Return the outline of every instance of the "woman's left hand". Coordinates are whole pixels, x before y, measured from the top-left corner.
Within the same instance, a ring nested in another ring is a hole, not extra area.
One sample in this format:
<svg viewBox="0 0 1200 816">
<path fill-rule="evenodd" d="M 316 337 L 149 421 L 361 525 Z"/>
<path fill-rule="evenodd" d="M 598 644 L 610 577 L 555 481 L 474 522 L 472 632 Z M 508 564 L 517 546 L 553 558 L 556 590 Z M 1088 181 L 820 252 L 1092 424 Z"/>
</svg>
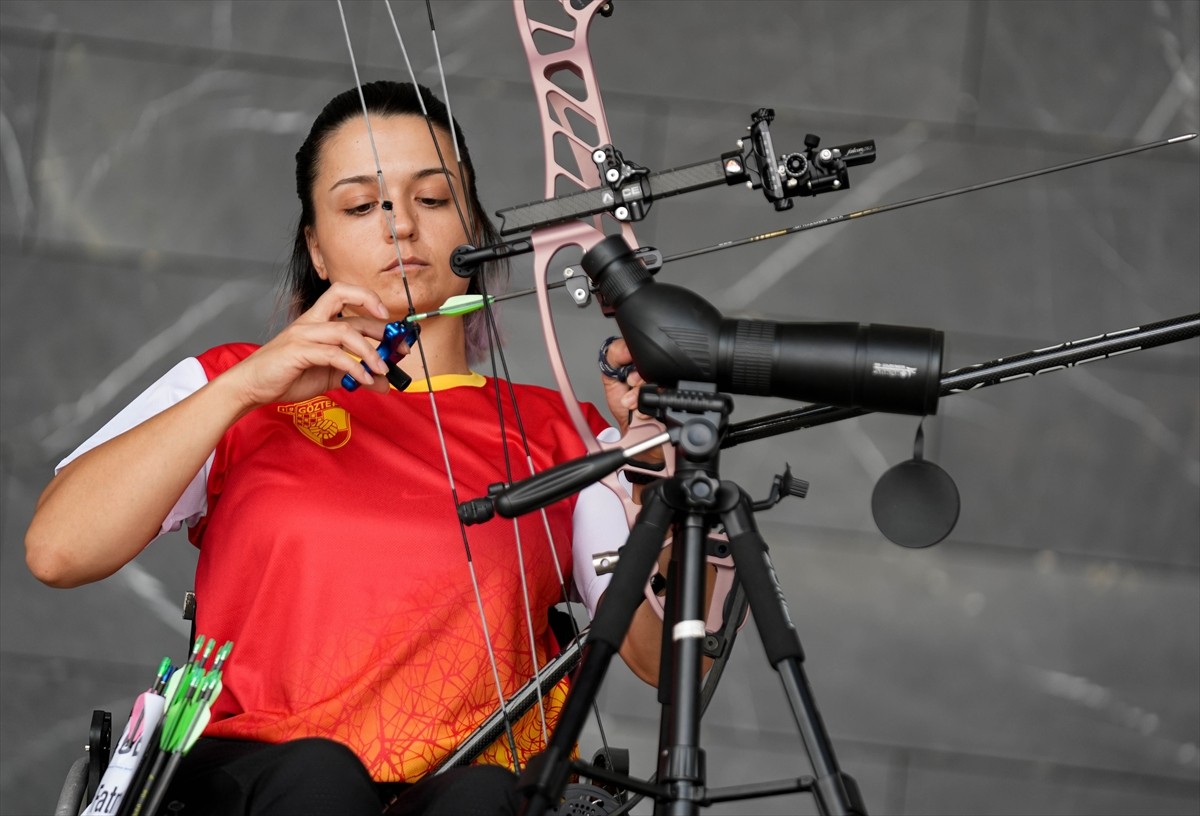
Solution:
<svg viewBox="0 0 1200 816">
<path fill-rule="evenodd" d="M 631 368 L 624 381 L 603 373 L 601 377 L 607 405 L 612 416 L 617 422 L 622 435 L 627 431 L 633 412 L 637 410 L 638 394 L 645 381 L 635 368 Z M 607 350 L 606 360 L 611 369 L 620 369 L 625 366 L 632 366 L 632 357 L 627 344 L 622 338 L 617 338 L 610 343 Z"/>
</svg>

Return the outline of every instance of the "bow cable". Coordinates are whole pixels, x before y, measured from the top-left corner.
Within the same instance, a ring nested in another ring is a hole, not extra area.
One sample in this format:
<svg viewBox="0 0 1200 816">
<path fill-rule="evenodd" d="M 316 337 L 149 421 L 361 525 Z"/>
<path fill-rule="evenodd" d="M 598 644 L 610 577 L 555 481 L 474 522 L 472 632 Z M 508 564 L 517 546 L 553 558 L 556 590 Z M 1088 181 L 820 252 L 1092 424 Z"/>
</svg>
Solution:
<svg viewBox="0 0 1200 816">
<path fill-rule="evenodd" d="M 444 171 L 448 169 L 447 163 L 442 153 L 440 144 L 434 131 L 434 126 L 426 106 L 424 96 L 420 91 L 418 82 L 389 0 L 383 0 L 385 5 L 407 69 L 413 86 L 417 93 L 417 98 L 434 148 Z M 447 126 L 455 153 L 456 163 L 461 179 L 466 183 L 458 143 L 458 139 L 449 100 L 447 95 L 443 68 L 433 23 L 432 12 L 427 0 L 427 9 L 439 74 L 442 78 L 443 98 L 448 117 Z M 451 196 L 465 235 L 470 237 L 475 235 L 476 229 L 468 224 L 467 217 L 469 215 L 473 226 L 476 214 L 468 212 L 464 215 L 464 208 L 458 197 L 458 190 L 450 183 Z"/>
<path fill-rule="evenodd" d="M 394 219 L 383 173 L 363 92 L 342 3 L 342 0 L 336 0 L 347 45 L 356 88 L 364 114 L 364 121 L 367 131 L 368 139 L 377 173 L 377 180 L 381 202 L 381 209 L 385 214 L 385 221 L 389 228 L 392 244 L 395 249 L 400 273 L 410 314 L 415 313 L 407 276 L 396 233 Z"/>
<path fill-rule="evenodd" d="M 472 586 L 480 616 L 489 662 L 501 708 L 505 708 L 506 702 L 499 675 L 498 666 L 490 638 L 486 614 L 465 528 L 460 519 L 459 525 Z M 342 0 L 336 0 L 361 105 L 378 177 L 382 201 L 389 201 L 364 95 L 346 19 Z M 418 338 L 416 345 L 424 371 L 432 414 L 455 508 L 459 503 L 456 482 L 454 478 L 440 416 L 422 341 Z M 381 206 L 397 256 L 410 314 L 415 312 L 395 228 L 394 215 L 390 206 Z M 506 717 L 504 724 L 506 734 L 512 754 L 514 768 L 519 772 L 520 764 L 515 738 L 510 724 Z M 419 100 L 423 95 L 417 85 L 414 89 Z M 454 186 L 452 182 L 449 186 L 453 192 Z M 461 209 L 458 215 L 462 221 Z M 434 136 L 435 147 L 438 141 Z"/>
<path fill-rule="evenodd" d="M 527 438 L 503 349 L 498 328 L 487 292 L 485 276 L 481 274 L 477 280 L 484 311 L 496 404 L 506 481 L 511 484 L 514 480 L 512 465 L 507 442 L 508 436 L 503 409 L 503 402 L 496 361 L 498 352 L 518 429 L 518 434 L 531 476 L 536 474 Z M 512 520 L 518 570 L 521 584 L 530 657 L 535 679 L 543 672 L 538 658 L 525 565 L 522 537 L 518 518 Z M 430 2 L 426 0 L 426 8 L 437 65 L 447 111 L 447 125 L 450 131 L 461 178 L 466 180 L 451 107 L 444 69 L 436 34 L 436 26 Z M 542 508 L 540 512 L 547 536 L 550 559 L 555 568 L 561 595 L 565 601 L 569 599 L 546 509 Z M 537 685 L 536 700 L 544 743 L 549 744 L 549 732 L 541 687 Z M 479 225 L 476 221 L 478 214 L 470 211 L 473 228 L 468 229 L 464 222 L 464 234 L 471 240 L 478 240 Z M 463 211 L 456 198 L 456 206 L 462 220 Z M 390 0 L 384 1 L 391 15 Z M 416 79 L 410 66 L 410 74 L 415 85 Z M 399 39 L 399 32 L 392 15 L 393 24 Z M 460 525 L 465 533 L 465 528 L 460 519 Z"/>
<path fill-rule="evenodd" d="M 460 521 L 460 528 L 477 603 L 480 607 L 481 619 L 500 703 L 501 712 L 508 711 L 500 683 L 498 669 L 490 639 L 477 578 L 472 561 L 464 525 Z M 494 318 L 487 306 L 491 299 L 486 295 L 486 285 L 481 278 L 478 285 L 483 293 L 480 297 L 481 305 L 485 310 L 492 356 L 493 379 L 497 393 L 498 417 L 501 429 L 501 440 L 507 439 L 501 401 L 499 393 L 499 379 L 496 375 L 495 355 L 500 341 Z M 530 653 L 536 677 L 540 677 L 542 671 L 538 664 L 536 639 L 533 634 L 532 615 L 525 575 L 523 554 L 519 526 L 514 518 L 514 532 L 516 539 L 519 571 L 522 583 L 527 631 L 530 642 Z M 553 564 L 558 578 L 561 595 L 565 601 L 569 601 L 566 584 L 554 545 L 554 537 L 544 508 L 541 512 Z M 458 504 L 457 490 L 449 461 L 448 453 L 437 410 L 433 388 L 429 387 L 432 408 L 454 501 Z M 511 380 L 508 378 L 508 387 L 527 464 L 532 476 L 536 473 Z M 456 211 L 463 226 L 465 236 L 473 236 L 477 232 L 476 213 L 472 210 L 468 213 L 475 229 L 467 225 L 467 220 L 456 189 L 450 184 Z M 419 87 L 389 1 L 384 0 L 408 70 L 414 86 Z M 442 168 L 446 171 L 446 162 L 433 129 L 433 125 L 422 94 L 418 91 L 418 99 Z M 444 95 L 448 95 L 445 80 L 445 74 L 438 47 L 431 6 L 426 3 Z M 462 181 L 466 179 L 452 115 L 447 125 L 454 141 L 456 161 Z M 549 739 L 541 689 L 535 684 L 538 693 L 537 699 L 543 736 L 547 743 Z M 509 720 L 505 715 L 504 726 L 513 752 L 514 766 L 519 772 L 520 768 L 514 738 Z M 506 443 L 503 447 L 507 478 L 510 483 L 514 480 Z M 355 61 L 343 12 L 342 21 L 353 66 Z M 597 709 L 597 722 L 606 755 L 609 750 Z M 393 213 L 385 208 L 392 237 L 396 241 Z M 502 346 L 498 350 L 507 380 L 509 374 Z M 355 77 L 360 89 L 360 100 L 363 104 L 365 118 L 367 113 L 356 66 Z M 377 152 L 374 156 L 381 180 L 381 191 L 387 190 L 382 183 L 382 173 Z M 578 638 L 579 630 L 573 617 L 568 615 L 574 635 Z M 417 347 L 422 356 L 422 363 L 425 363 L 424 352 L 418 339 Z M 409 319 L 414 318 L 411 296 L 409 296 L 410 310 Z M 368 118 L 368 132 L 374 152 L 374 143 L 369 126 Z M 428 386 L 430 378 L 426 364 L 426 380 Z M 447 99 L 447 111 L 449 115 L 450 107 Z M 421 316 L 434 316 L 429 314 Z"/>
<path fill-rule="evenodd" d="M 480 305 L 484 312 L 488 333 L 497 403 L 497 413 L 502 439 L 507 439 L 500 390 L 500 380 L 503 379 L 507 387 L 529 476 L 536 475 L 537 469 L 534 463 L 513 383 L 508 367 L 492 303 L 507 298 L 507 295 L 488 295 L 486 281 L 482 275 L 478 281 Z M 538 663 L 525 571 L 520 529 L 514 517 L 513 521 L 517 550 L 518 564 L 522 582 L 531 658 L 536 678 L 541 677 L 542 669 Z M 539 508 L 552 563 L 558 580 L 560 595 L 565 603 L 570 603 L 570 597 L 555 546 L 555 537 L 545 508 Z M 426 0 L 426 9 L 449 120 L 448 124 L 451 134 L 455 132 L 444 68 L 440 55 L 431 3 Z M 592 706 L 603 752 L 611 766 L 611 752 L 598 704 L 594 700 Z M 537 701 L 545 743 L 550 744 L 541 685 L 535 683 Z M 503 449 L 507 481 L 510 485 L 514 480 L 507 445 Z M 581 633 L 573 614 L 567 614 L 572 637 L 578 639 Z M 461 175 L 465 178 L 457 137 L 453 141 Z M 581 432 L 585 446 L 595 441 L 588 428 L 586 435 Z M 496 358 L 497 352 L 504 374 L 503 378 L 497 377 Z M 581 160 L 581 171 L 592 166 Z M 478 230 L 466 230 L 467 236 L 475 236 Z M 399 39 L 399 32 L 393 15 L 392 21 Z M 391 12 L 390 0 L 385 0 L 390 16 Z M 409 64 L 410 74 L 415 85 L 416 79 Z M 469 212 L 472 219 L 477 215 L 473 212 Z"/>
</svg>

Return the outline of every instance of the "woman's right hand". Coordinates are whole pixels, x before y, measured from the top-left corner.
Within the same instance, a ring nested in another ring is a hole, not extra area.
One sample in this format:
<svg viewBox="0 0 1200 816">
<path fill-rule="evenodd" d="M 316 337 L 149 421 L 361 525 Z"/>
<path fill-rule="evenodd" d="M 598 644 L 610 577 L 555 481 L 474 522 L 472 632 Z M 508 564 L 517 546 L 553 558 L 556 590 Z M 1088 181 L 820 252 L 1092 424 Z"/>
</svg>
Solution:
<svg viewBox="0 0 1200 816">
<path fill-rule="evenodd" d="M 335 282 L 310 308 L 265 345 L 223 375 L 231 381 L 246 409 L 275 402 L 299 402 L 338 387 L 343 376 L 348 373 L 364 387 L 384 394 L 388 389 L 387 366 L 376 351 L 390 316 L 381 299 L 371 289 Z"/>
<path fill-rule="evenodd" d="M 366 361 L 372 372 L 386 373 L 386 365 L 375 351 L 389 317 L 379 297 L 365 288 L 335 283 L 312 307 L 261 348 L 185 398 L 83 454 L 64 467 L 43 492 L 26 534 L 26 563 L 37 578 L 50 586 L 69 587 L 105 578 L 132 559 L 158 534 L 163 521 L 231 425 L 255 407 L 275 402 L 302 401 L 340 386 L 341 377 L 347 372 L 372 391 L 387 391 L 387 377 L 371 377 L 354 355 Z"/>
</svg>

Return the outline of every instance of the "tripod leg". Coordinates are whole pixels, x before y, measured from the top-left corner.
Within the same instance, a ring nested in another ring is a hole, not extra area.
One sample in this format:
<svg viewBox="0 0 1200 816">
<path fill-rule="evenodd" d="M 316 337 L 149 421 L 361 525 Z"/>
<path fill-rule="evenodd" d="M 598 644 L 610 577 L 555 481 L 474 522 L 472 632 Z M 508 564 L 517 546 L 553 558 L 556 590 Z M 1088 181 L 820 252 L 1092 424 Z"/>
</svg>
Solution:
<svg viewBox="0 0 1200 816">
<path fill-rule="evenodd" d="M 671 791 L 672 799 L 660 803 L 654 812 L 661 816 L 693 816 L 697 813 L 705 778 L 704 753 L 700 747 L 701 683 L 705 629 L 705 598 L 706 543 L 709 532 L 702 514 L 690 512 L 676 530 L 672 552 L 672 566 L 667 589 L 668 609 L 664 621 L 664 643 L 670 638 L 669 672 L 660 673 L 660 677 L 669 677 L 670 695 L 668 704 L 664 701 L 657 780 Z M 666 684 L 660 683 L 660 700 Z"/>
<path fill-rule="evenodd" d="M 834 751 L 802 667 L 804 655 L 797 631 L 792 621 L 765 542 L 757 529 L 749 499 L 735 483 L 721 482 L 719 505 L 723 508 L 722 518 L 729 540 L 735 568 L 746 589 L 753 615 L 769 661 L 780 675 L 784 691 L 795 718 L 811 762 L 816 780 L 814 791 L 820 812 L 824 814 L 867 814 L 855 781 L 840 770 Z"/>
<path fill-rule="evenodd" d="M 674 512 L 661 497 L 661 489 L 656 486 L 643 492 L 643 507 L 625 545 L 621 548 L 616 570 L 589 628 L 587 641 L 578 671 L 546 750 L 528 761 L 517 785 L 525 797 L 522 816 L 541 816 L 548 807 L 557 805 L 570 773 L 571 755 L 611 660 L 619 651 L 636 610 L 644 599 L 644 591 L 670 527 Z"/>
</svg>

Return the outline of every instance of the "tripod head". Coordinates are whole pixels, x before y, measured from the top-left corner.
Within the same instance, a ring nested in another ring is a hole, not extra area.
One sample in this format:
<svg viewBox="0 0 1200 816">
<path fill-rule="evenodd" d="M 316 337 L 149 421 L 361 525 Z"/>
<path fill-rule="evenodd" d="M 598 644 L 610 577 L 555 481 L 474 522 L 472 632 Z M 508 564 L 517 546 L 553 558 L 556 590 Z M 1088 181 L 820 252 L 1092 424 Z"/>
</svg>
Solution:
<svg viewBox="0 0 1200 816">
<path fill-rule="evenodd" d="M 583 256 L 582 266 L 595 285 L 604 313 L 614 316 L 641 375 L 647 382 L 673 387 L 681 380 L 714 383 L 720 391 L 739 394 L 773 396 L 885 412 L 922 415 L 935 413 L 939 394 L 943 333 L 930 329 L 874 324 L 838 323 L 781 323 L 776 321 L 726 318 L 702 297 L 682 287 L 656 282 L 620 235 L 604 238 Z"/>
</svg>

